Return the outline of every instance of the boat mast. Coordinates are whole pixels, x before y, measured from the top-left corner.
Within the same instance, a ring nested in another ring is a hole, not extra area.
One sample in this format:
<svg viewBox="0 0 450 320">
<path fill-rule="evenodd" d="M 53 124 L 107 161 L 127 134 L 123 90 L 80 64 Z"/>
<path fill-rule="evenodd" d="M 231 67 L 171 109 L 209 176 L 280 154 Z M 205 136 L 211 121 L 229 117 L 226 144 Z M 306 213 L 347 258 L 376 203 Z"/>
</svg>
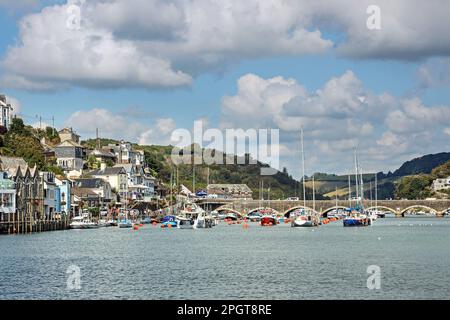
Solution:
<svg viewBox="0 0 450 320">
<path fill-rule="evenodd" d="M 306 195 L 305 176 L 305 163 L 304 144 L 304 136 L 303 125 L 301 128 L 301 143 L 302 161 L 302 174 L 303 196 L 304 208 L 306 208 Z"/>
<path fill-rule="evenodd" d="M 336 198 L 335 196 L 336 200 L 335 198 L 336 202 L 336 213 L 338 209 L 337 210 L 338 206 L 338 187 L 336 186 L 335 190 Z"/>
<path fill-rule="evenodd" d="M 375 176 L 375 209 L 378 214 L 378 189 L 377 191 L 378 187 L 378 178 L 376 173 Z"/>
<path fill-rule="evenodd" d="M 313 208 L 315 214 L 316 211 L 316 206 L 315 191 L 315 178 L 313 173 L 312 179 L 313 195 Z"/>
<path fill-rule="evenodd" d="M 348 200 L 349 199 L 350 206 L 351 208 L 352 197 L 351 182 L 351 178 L 349 173 L 348 176 L 348 186 L 349 196 Z"/>
<path fill-rule="evenodd" d="M 355 174 L 356 190 L 356 194 L 357 204 L 360 201 L 359 196 L 359 187 L 358 178 L 359 180 L 358 174 L 358 170 L 357 153 L 357 149 L 356 147 L 354 152 L 355 170 Z"/>
</svg>

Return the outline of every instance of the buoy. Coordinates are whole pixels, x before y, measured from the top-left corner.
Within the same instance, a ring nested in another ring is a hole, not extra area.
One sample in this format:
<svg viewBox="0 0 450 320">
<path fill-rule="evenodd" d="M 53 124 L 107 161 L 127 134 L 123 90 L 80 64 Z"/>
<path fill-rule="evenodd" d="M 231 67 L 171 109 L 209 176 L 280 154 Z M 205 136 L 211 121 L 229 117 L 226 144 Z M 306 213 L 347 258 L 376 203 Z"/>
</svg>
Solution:
<svg viewBox="0 0 450 320">
<path fill-rule="evenodd" d="M 134 226 L 134 230 L 137 231 L 139 230 L 139 227 L 138 226 Z"/>
<path fill-rule="evenodd" d="M 172 225 L 170 224 L 169 223 L 167 227 L 169 228 L 172 228 Z"/>
</svg>

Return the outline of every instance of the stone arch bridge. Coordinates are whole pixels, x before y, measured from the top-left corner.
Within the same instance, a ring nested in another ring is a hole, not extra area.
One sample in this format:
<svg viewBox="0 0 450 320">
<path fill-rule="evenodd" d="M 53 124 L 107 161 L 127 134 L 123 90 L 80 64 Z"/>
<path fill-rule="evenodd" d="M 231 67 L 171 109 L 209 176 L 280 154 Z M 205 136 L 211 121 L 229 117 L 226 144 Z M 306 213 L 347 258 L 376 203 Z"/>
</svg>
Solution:
<svg viewBox="0 0 450 320">
<path fill-rule="evenodd" d="M 304 204 L 303 200 L 297 201 L 273 200 L 248 200 L 226 199 L 202 199 L 197 201 L 198 205 L 205 209 L 216 210 L 220 211 L 229 210 L 243 214 L 247 214 L 252 211 L 259 208 L 270 208 L 281 214 L 285 215 L 296 209 L 303 208 Z M 450 200 L 379 200 L 377 203 L 378 210 L 393 212 L 397 216 L 404 216 L 406 212 L 416 209 L 424 210 L 440 217 L 450 213 Z M 315 201 L 315 209 L 313 200 L 306 200 L 306 208 L 313 210 L 323 215 L 337 208 L 347 208 L 355 205 L 348 200 L 339 200 L 336 204 L 336 200 L 321 200 Z M 375 209 L 375 201 L 367 200 L 364 203 L 366 209 Z"/>
</svg>

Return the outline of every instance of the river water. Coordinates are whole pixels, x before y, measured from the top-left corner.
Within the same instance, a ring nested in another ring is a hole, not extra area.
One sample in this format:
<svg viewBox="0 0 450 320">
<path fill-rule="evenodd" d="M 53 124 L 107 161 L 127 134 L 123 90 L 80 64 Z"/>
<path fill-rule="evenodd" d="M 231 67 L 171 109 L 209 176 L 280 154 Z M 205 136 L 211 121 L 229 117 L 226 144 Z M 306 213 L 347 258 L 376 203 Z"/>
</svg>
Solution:
<svg viewBox="0 0 450 320">
<path fill-rule="evenodd" d="M 450 222 L 450 218 L 396 218 L 379 219 L 371 228 L 343 228 L 341 221 L 315 229 L 294 228 L 282 224 L 268 229 L 252 223 L 247 231 L 240 225 L 230 226 L 223 224 L 211 230 L 164 230 L 157 227 L 147 226 L 138 231 L 114 228 L 106 229 L 52 232 L 21 236 L 0 236 L 0 299 L 247 299 L 450 299 Z M 381 289 L 369 290 L 367 284 L 369 266 L 379 266 Z M 68 267 L 80 271 L 80 287 L 68 286 Z"/>
</svg>

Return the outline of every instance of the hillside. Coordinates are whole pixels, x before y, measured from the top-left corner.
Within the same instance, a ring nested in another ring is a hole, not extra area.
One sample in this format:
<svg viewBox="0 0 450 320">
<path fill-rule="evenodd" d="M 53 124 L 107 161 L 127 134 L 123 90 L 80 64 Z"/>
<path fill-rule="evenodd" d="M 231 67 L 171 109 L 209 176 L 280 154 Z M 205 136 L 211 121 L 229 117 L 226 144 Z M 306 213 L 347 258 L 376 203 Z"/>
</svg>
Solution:
<svg viewBox="0 0 450 320">
<path fill-rule="evenodd" d="M 299 196 L 299 182 L 292 178 L 286 169 L 272 176 L 260 176 L 261 168 L 268 166 L 259 162 L 257 164 L 247 165 L 230 164 L 222 165 L 212 165 L 208 166 L 204 164 L 195 166 L 196 185 L 196 191 L 206 189 L 209 174 L 209 182 L 212 184 L 238 184 L 243 183 L 248 185 L 252 190 L 255 199 L 261 198 L 260 187 L 261 180 L 264 184 L 264 198 L 277 199 Z M 138 149 L 144 150 L 147 162 L 157 177 L 169 183 L 171 175 L 176 179 L 177 173 L 176 167 L 172 165 L 171 158 L 172 146 L 134 146 Z M 180 183 L 191 189 L 193 185 L 193 166 L 182 164 L 178 166 L 178 178 Z M 312 188 L 307 188 L 307 197 L 312 199 Z M 316 199 L 323 199 L 322 195 L 320 193 L 316 194 Z M 226 153 L 221 155 L 226 158 Z M 248 155 L 246 159 L 248 164 Z M 235 156 L 235 163 L 237 163 Z"/>
<path fill-rule="evenodd" d="M 400 168 L 393 173 L 393 176 L 398 177 L 402 177 L 410 175 L 425 174 L 430 174 L 433 169 L 445 163 L 450 160 L 450 153 L 444 152 L 443 153 L 433 154 L 426 155 L 422 157 L 413 159 L 413 160 L 405 162 Z"/>
</svg>

